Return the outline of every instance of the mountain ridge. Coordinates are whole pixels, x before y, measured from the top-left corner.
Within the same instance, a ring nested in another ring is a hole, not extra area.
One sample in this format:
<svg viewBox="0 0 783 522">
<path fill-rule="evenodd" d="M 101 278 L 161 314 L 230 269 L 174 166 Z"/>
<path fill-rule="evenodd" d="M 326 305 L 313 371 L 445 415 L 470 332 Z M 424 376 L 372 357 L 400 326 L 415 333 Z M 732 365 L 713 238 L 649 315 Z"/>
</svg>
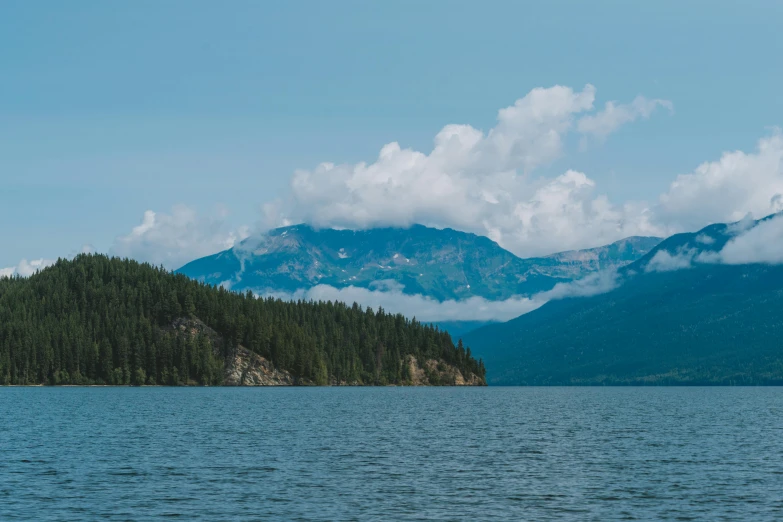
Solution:
<svg viewBox="0 0 783 522">
<path fill-rule="evenodd" d="M 528 296 L 551 289 L 558 283 L 570 281 L 599 270 L 619 267 L 639 258 L 661 241 L 658 237 L 630 237 L 605 246 L 532 258 L 520 258 L 486 237 L 449 228 L 438 229 L 417 225 L 406 228 L 380 228 L 358 231 L 315 228 L 301 224 L 271 230 L 265 234 L 247 239 L 231 249 L 187 263 L 177 271 L 197 280 L 238 290 L 252 289 L 257 292 L 293 292 L 320 284 L 341 288 L 352 286 L 373 290 L 394 289 L 410 295 L 420 294 L 439 300 L 461 300 L 476 296 L 491 300 L 503 300 L 515 296 Z"/>
</svg>

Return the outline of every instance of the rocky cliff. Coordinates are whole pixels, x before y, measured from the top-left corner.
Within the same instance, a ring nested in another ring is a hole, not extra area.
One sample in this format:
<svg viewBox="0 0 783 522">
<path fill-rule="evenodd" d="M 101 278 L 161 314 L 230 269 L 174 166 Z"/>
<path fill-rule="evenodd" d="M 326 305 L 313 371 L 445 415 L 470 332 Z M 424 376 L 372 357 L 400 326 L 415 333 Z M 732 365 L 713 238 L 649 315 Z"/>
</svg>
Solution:
<svg viewBox="0 0 783 522">
<path fill-rule="evenodd" d="M 231 386 L 289 386 L 299 384 L 312 384 L 298 381 L 287 371 L 276 369 L 270 361 L 240 346 L 226 359 L 224 379 L 224 385 Z"/>
<path fill-rule="evenodd" d="M 410 385 L 418 386 L 437 385 L 470 386 L 485 386 L 486 382 L 484 380 L 472 373 L 465 376 L 456 368 L 443 362 L 432 359 L 426 360 L 422 365 L 414 356 L 408 356 L 405 361 L 410 377 Z"/>
</svg>

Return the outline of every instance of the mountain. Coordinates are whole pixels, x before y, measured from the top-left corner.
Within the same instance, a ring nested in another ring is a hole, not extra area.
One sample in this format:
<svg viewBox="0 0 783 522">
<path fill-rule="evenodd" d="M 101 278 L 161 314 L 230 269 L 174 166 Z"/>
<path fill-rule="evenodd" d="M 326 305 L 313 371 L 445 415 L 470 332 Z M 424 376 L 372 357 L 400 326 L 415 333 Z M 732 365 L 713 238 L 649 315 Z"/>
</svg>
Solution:
<svg viewBox="0 0 783 522">
<path fill-rule="evenodd" d="M 98 255 L 79 255 L 73 261 L 63 260 L 27 278 L 0 278 L 0 384 L 451 384 L 484 384 L 484 367 L 460 344 L 455 347 L 447 333 L 400 316 L 338 303 L 290 302 L 225 291 L 145 264 Z"/>
<path fill-rule="evenodd" d="M 352 286 L 370 289 L 397 289 L 407 294 L 419 294 L 439 300 L 461 300 L 476 296 L 491 300 L 502 300 L 519 295 L 530 295 L 550 289 L 559 282 L 567 282 L 598 270 L 619 267 L 641 257 L 659 242 L 659 238 L 633 237 L 600 248 L 562 253 L 539 258 L 521 259 L 488 238 L 450 229 L 438 229 L 417 225 L 407 229 L 385 228 L 360 231 L 325 229 L 317 230 L 305 224 L 271 230 L 262 236 L 249 238 L 233 248 L 186 264 L 178 272 L 200 281 L 237 290 L 251 289 L 257 292 L 293 292 L 320 284 L 341 288 Z"/>
<path fill-rule="evenodd" d="M 485 362 L 490 370 L 488 381 L 494 384 L 554 385 L 661 384 L 783 384 L 783 266 L 763 264 L 728 265 L 715 262 L 727 243 L 745 230 L 760 222 L 711 225 L 695 233 L 679 234 L 667 239 L 640 259 L 619 270 L 620 286 L 611 292 L 595 296 L 552 301 L 538 309 L 506 323 L 487 326 L 466 334 L 464 339 Z"/>
<path fill-rule="evenodd" d="M 661 243 L 662 239 L 657 237 L 635 236 L 620 240 L 605 246 L 582 250 L 574 250 L 553 254 L 544 258 L 536 258 L 530 259 L 541 272 L 553 277 L 572 280 L 580 279 L 592 273 L 604 270 L 615 270 L 627 265 L 641 258 Z"/>
</svg>

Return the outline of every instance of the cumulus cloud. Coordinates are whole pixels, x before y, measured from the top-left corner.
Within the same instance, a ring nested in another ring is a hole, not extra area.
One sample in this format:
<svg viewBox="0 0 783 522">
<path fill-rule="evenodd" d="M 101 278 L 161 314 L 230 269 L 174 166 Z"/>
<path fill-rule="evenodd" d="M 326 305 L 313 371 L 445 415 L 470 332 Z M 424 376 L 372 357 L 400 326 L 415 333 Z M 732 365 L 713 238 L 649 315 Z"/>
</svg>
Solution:
<svg viewBox="0 0 783 522">
<path fill-rule="evenodd" d="M 225 211 L 219 211 L 213 215 L 199 215 L 195 210 L 183 205 L 173 206 L 171 214 L 157 213 L 151 210 L 145 211 L 141 223 L 132 229 L 130 233 L 116 238 L 110 250 L 111 254 L 149 262 L 156 265 L 161 264 L 168 268 L 177 268 L 194 259 L 233 247 L 235 243 L 247 237 L 249 232 L 248 226 L 232 230 L 227 223 Z"/>
<path fill-rule="evenodd" d="M 314 168 L 293 173 L 289 196 L 262 205 L 264 228 L 302 222 L 321 227 L 361 229 L 383 226 L 407 226 L 417 223 L 439 227 L 450 227 L 487 236 L 516 254 L 525 257 L 603 245 L 631 235 L 667 236 L 673 233 L 698 229 L 710 223 L 736 221 L 750 212 L 758 216 L 783 210 L 783 138 L 779 130 L 760 140 L 756 150 L 728 152 L 673 180 L 667 191 L 649 204 L 642 202 L 612 202 L 586 173 L 571 169 L 552 177 L 536 176 L 536 169 L 562 156 L 568 134 L 575 133 L 601 140 L 624 124 L 649 117 L 662 109 L 673 109 L 670 101 L 639 96 L 629 103 L 607 102 L 599 112 L 594 110 L 596 89 L 589 84 L 579 91 L 565 86 L 534 89 L 511 105 L 498 111 L 496 124 L 487 132 L 464 124 L 447 124 L 434 137 L 432 150 L 423 152 L 393 142 L 383 146 L 375 160 L 353 164 L 322 163 Z M 146 212 L 142 223 L 125 236 L 118 237 L 111 252 L 176 267 L 192 259 L 228 248 L 247 235 L 247 229 L 231 229 L 223 216 L 202 217 L 186 207 L 177 207 L 169 214 Z M 661 267 L 685 263 L 685 259 L 657 259 Z"/>
<path fill-rule="evenodd" d="M 288 218 L 321 226 L 359 229 L 385 225 L 406 226 L 415 223 L 450 227 L 486 235 L 522 257 L 601 245 L 632 235 L 665 235 L 700 228 L 710 223 L 737 221 L 749 212 L 759 216 L 783 210 L 783 138 L 779 130 L 760 140 L 755 152 L 726 152 L 719 160 L 702 163 L 692 172 L 678 176 L 654 203 L 609 201 L 587 174 L 572 169 L 552 178 L 534 177 L 535 169 L 561 156 L 565 135 L 575 131 L 599 140 L 628 122 L 651 117 L 657 109 L 674 109 L 670 101 L 639 96 L 629 103 L 608 102 L 601 111 L 592 113 L 596 90 L 588 85 L 581 92 L 565 87 L 536 89 L 499 113 L 497 125 L 486 133 L 467 125 L 446 125 L 435 137 L 433 149 L 428 153 L 402 148 L 396 142 L 384 146 L 374 162 L 343 165 L 324 163 L 314 169 L 296 172 L 292 181 L 292 196 Z"/>
<path fill-rule="evenodd" d="M 630 104 L 621 104 L 611 101 L 606 103 L 604 109 L 595 114 L 583 116 L 578 123 L 578 132 L 602 140 L 625 124 L 630 123 L 640 118 L 645 119 L 649 118 L 658 106 L 673 111 L 673 105 L 671 101 L 660 99 L 650 99 L 638 95 Z"/>
<path fill-rule="evenodd" d="M 663 233 L 663 228 L 653 225 L 645 205 L 631 203 L 616 205 L 595 190 L 595 182 L 582 172 L 570 170 L 554 178 L 535 178 L 532 174 L 536 168 L 561 156 L 565 136 L 574 130 L 575 118 L 594 109 L 595 88 L 588 84 L 580 91 L 561 86 L 535 89 L 509 107 L 499 110 L 496 126 L 485 133 L 469 125 L 448 124 L 435 136 L 433 149 L 428 153 L 401 147 L 396 141 L 383 146 L 377 158 L 371 163 L 345 164 L 322 163 L 313 169 L 296 171 L 292 180 L 292 193 L 287 218 L 323 227 L 361 229 L 379 226 L 407 226 L 417 223 L 436 226 L 447 226 L 488 236 L 515 253 L 526 256 L 552 253 L 556 250 L 582 248 L 636 234 L 653 235 Z M 619 110 L 632 112 L 634 119 L 648 114 L 663 101 L 639 98 L 628 106 L 610 106 L 613 115 Z M 610 132 L 606 124 L 584 122 L 585 133 Z M 600 116 L 602 122 L 609 116 Z"/>
<path fill-rule="evenodd" d="M 760 140 L 756 151 L 749 153 L 738 151 L 724 153 L 719 160 L 701 164 L 694 172 L 678 176 L 667 192 L 660 197 L 660 203 L 655 210 L 656 219 L 661 222 L 675 223 L 681 230 L 695 230 L 709 223 L 739 221 L 750 212 L 759 217 L 783 210 L 783 136 L 778 129 L 771 135 Z"/>
<path fill-rule="evenodd" d="M 650 213 L 644 205 L 631 202 L 623 205 L 615 205 L 604 195 L 595 195 L 595 182 L 580 172 L 569 170 L 564 174 L 548 181 L 537 189 L 530 197 L 516 202 L 510 214 L 498 214 L 485 221 L 490 237 L 509 250 L 521 256 L 545 255 L 560 251 L 593 247 L 610 243 L 632 235 L 658 236 L 667 234 L 666 228 L 652 222 Z"/>
<path fill-rule="evenodd" d="M 17 275 L 23 277 L 28 277 L 40 270 L 52 265 L 57 261 L 53 260 L 45 259 L 29 260 L 23 259 L 15 266 L 0 269 L 0 277 L 11 277 Z"/>
<path fill-rule="evenodd" d="M 362 229 L 384 226 L 409 226 L 417 223 L 438 227 L 449 227 L 488 236 L 519 256 L 545 255 L 557 251 L 597 246 L 632 235 L 665 235 L 671 228 L 657 221 L 645 203 L 627 202 L 618 205 L 599 192 L 594 181 L 584 173 L 573 169 L 553 177 L 536 177 L 535 170 L 562 156 L 568 134 L 573 133 L 603 138 L 626 123 L 650 117 L 657 107 L 672 107 L 669 101 L 640 96 L 629 103 L 608 102 L 600 112 L 594 112 L 596 90 L 590 83 L 579 90 L 564 86 L 534 89 L 511 105 L 498 111 L 495 125 L 486 132 L 466 124 L 447 124 L 435 135 L 430 152 L 406 148 L 394 141 L 383 146 L 374 161 L 351 164 L 321 163 L 312 169 L 293 172 L 289 196 L 262 204 L 261 229 L 304 221 L 316 227 Z M 231 244 L 243 234 L 227 230 L 222 219 L 202 219 L 185 207 L 163 216 L 148 210 L 141 225 L 116 241 L 112 252 L 175 266 L 193 257 L 215 252 Z M 186 252 L 175 263 L 176 252 Z"/>
</svg>

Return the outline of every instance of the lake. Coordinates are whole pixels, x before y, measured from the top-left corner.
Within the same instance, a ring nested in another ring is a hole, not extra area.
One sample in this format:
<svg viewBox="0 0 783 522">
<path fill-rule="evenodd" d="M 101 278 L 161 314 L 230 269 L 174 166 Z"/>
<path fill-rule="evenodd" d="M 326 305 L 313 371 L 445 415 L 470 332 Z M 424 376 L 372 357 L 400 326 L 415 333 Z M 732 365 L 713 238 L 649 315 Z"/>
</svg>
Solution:
<svg viewBox="0 0 783 522">
<path fill-rule="evenodd" d="M 176 516 L 189 520 L 502 520 L 729 519 L 780 520 L 783 516 L 783 388 L 0 388 L 0 520 L 132 520 Z"/>
</svg>

